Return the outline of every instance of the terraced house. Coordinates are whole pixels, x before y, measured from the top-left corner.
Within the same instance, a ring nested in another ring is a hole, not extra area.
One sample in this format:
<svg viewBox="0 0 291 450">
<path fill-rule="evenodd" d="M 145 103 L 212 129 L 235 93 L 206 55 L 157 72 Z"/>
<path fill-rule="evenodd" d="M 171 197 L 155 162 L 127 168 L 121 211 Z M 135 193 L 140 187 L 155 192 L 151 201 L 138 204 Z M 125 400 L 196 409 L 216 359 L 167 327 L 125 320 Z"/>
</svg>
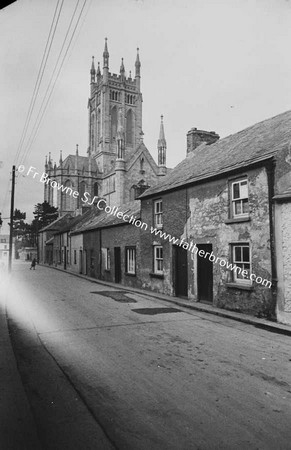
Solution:
<svg viewBox="0 0 291 450">
<path fill-rule="evenodd" d="M 291 323 L 291 212 L 290 208 L 291 192 L 291 112 L 289 111 L 220 140 L 215 132 L 207 132 L 193 128 L 187 135 L 187 157 L 155 187 L 148 189 L 141 197 L 141 219 L 151 225 L 153 233 L 142 233 L 140 246 L 142 255 L 141 279 L 143 287 L 171 295 L 185 297 L 192 301 L 208 302 L 214 306 L 252 314 L 262 317 L 277 317 L 280 322 Z"/>
</svg>

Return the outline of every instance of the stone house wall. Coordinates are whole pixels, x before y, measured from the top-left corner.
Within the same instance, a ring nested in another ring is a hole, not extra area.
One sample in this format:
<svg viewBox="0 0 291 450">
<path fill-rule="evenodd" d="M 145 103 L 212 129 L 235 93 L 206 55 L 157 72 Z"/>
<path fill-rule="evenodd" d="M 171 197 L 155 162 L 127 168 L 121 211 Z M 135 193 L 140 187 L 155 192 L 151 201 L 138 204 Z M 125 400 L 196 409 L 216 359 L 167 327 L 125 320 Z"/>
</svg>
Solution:
<svg viewBox="0 0 291 450">
<path fill-rule="evenodd" d="M 104 249 L 108 248 L 110 256 L 110 269 L 106 270 L 104 266 L 104 261 L 102 261 L 101 272 L 101 279 L 106 281 L 115 282 L 115 270 L 114 251 L 114 247 L 120 247 L 121 251 L 121 284 L 134 287 L 141 287 L 140 272 L 141 265 L 140 238 L 140 229 L 133 225 L 129 224 L 125 224 L 101 229 L 101 247 Z M 126 247 L 135 247 L 136 251 L 136 275 L 126 273 Z"/>
<path fill-rule="evenodd" d="M 142 221 L 153 226 L 153 203 L 155 199 L 162 198 L 163 202 L 163 231 L 177 238 L 184 239 L 185 243 L 212 244 L 213 254 L 230 262 L 231 257 L 230 243 L 246 242 L 250 244 L 252 255 L 252 272 L 264 279 L 272 281 L 270 238 L 268 181 L 267 170 L 263 167 L 237 173 L 234 177 L 226 177 L 194 185 L 187 188 L 183 187 L 171 192 L 163 193 L 159 196 L 142 200 Z M 213 264 L 213 306 L 264 316 L 268 316 L 272 307 L 272 293 L 270 288 L 254 283 L 251 289 L 230 286 L 231 279 L 229 271 L 217 264 Z M 148 231 L 142 231 L 141 240 L 142 265 L 141 270 L 142 287 L 175 296 L 173 245 L 167 240 L 156 237 Z M 250 220 L 243 222 L 233 222 L 227 223 L 229 218 L 229 180 L 237 178 L 248 175 L 249 185 Z M 188 255 L 188 298 L 197 301 L 197 258 L 189 250 Z M 154 244 L 163 246 L 164 268 L 164 276 L 153 276 L 153 248 Z"/>
</svg>

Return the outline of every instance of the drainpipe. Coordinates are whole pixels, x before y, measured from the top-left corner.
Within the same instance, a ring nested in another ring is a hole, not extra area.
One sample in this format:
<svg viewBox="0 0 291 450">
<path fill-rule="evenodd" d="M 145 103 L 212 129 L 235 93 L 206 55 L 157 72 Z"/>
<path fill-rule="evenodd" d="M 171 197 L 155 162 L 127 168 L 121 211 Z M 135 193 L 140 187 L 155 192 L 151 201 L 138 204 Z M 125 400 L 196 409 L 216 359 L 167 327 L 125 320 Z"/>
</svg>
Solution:
<svg viewBox="0 0 291 450">
<path fill-rule="evenodd" d="M 271 308 L 269 312 L 269 319 L 276 319 L 277 292 L 277 285 L 278 281 L 277 274 L 276 258 L 275 243 L 275 226 L 274 207 L 273 198 L 274 194 L 275 172 L 275 167 L 276 163 L 273 158 L 266 166 L 268 183 L 268 193 L 269 211 L 270 233 L 270 239 L 271 261 L 271 265 L 272 285 L 271 289 L 272 293 L 272 301 Z"/>
</svg>

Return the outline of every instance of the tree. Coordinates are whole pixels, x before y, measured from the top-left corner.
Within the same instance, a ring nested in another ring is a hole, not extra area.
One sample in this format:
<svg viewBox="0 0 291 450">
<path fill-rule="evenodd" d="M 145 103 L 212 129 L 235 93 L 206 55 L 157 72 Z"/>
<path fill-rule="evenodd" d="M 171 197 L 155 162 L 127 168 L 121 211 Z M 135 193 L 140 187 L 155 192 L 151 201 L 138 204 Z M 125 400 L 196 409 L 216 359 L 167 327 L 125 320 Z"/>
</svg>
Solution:
<svg viewBox="0 0 291 450">
<path fill-rule="evenodd" d="M 43 228 L 48 225 L 52 222 L 57 219 L 58 215 L 58 209 L 50 205 L 48 202 L 44 201 L 43 203 L 39 203 L 35 205 L 35 209 L 33 213 L 35 217 L 33 220 L 31 225 L 35 226 L 37 232 L 42 228 Z"/>
<path fill-rule="evenodd" d="M 13 236 L 18 238 L 24 235 L 27 231 L 27 223 L 23 222 L 26 218 L 26 214 L 25 212 L 21 212 L 20 210 L 16 208 L 14 211 L 13 220 Z"/>
</svg>

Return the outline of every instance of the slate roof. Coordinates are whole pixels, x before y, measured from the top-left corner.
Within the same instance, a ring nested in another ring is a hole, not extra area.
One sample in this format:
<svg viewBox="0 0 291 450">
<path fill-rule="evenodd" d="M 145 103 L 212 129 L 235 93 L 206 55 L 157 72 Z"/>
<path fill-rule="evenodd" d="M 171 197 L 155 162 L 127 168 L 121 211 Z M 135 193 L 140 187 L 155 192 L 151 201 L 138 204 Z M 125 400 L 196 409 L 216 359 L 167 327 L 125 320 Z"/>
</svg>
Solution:
<svg viewBox="0 0 291 450">
<path fill-rule="evenodd" d="M 54 234 L 62 233 L 70 231 L 83 224 L 90 219 L 90 218 L 94 213 L 93 209 L 92 208 L 88 208 L 88 210 L 83 213 L 76 216 L 72 216 L 67 219 L 63 226 L 58 229 Z"/>
<path fill-rule="evenodd" d="M 66 226 L 68 223 L 70 218 L 72 217 L 70 213 L 68 213 L 63 216 L 58 218 L 54 221 L 52 222 L 48 225 L 42 228 L 39 232 L 50 231 L 55 232 L 53 231 L 58 231 L 62 229 L 62 227 Z"/>
<path fill-rule="evenodd" d="M 95 215 L 90 217 L 81 227 L 77 227 L 71 234 L 79 234 L 90 230 L 123 224 L 124 225 L 129 224 L 121 218 L 120 219 L 113 215 L 109 214 L 104 211 L 99 212 L 101 211 L 98 209 L 95 210 Z M 136 219 L 140 219 L 140 200 L 134 200 L 134 201 L 124 204 L 118 207 L 118 211 L 120 211 L 124 214 L 126 214 L 129 216 L 135 216 Z"/>
<path fill-rule="evenodd" d="M 203 144 L 198 147 L 191 153 L 155 186 L 150 188 L 139 197 L 143 198 L 180 187 L 184 185 L 196 182 L 252 164 L 275 156 L 277 152 L 289 144 L 291 137 L 291 111 L 287 111 L 272 118 L 262 121 L 239 132 L 224 138 L 210 145 Z"/>
<path fill-rule="evenodd" d="M 77 168 L 79 172 L 79 173 L 83 171 L 84 168 L 84 172 L 88 172 L 89 170 L 89 158 L 86 156 L 74 155 L 70 154 L 64 160 L 62 165 L 63 169 L 67 169 L 69 167 L 72 172 L 75 170 L 75 165 L 76 159 L 77 157 Z M 93 158 L 91 158 L 91 171 L 96 173 L 98 171 L 97 166 L 96 160 Z M 60 168 L 60 166 L 57 167 Z"/>
</svg>

